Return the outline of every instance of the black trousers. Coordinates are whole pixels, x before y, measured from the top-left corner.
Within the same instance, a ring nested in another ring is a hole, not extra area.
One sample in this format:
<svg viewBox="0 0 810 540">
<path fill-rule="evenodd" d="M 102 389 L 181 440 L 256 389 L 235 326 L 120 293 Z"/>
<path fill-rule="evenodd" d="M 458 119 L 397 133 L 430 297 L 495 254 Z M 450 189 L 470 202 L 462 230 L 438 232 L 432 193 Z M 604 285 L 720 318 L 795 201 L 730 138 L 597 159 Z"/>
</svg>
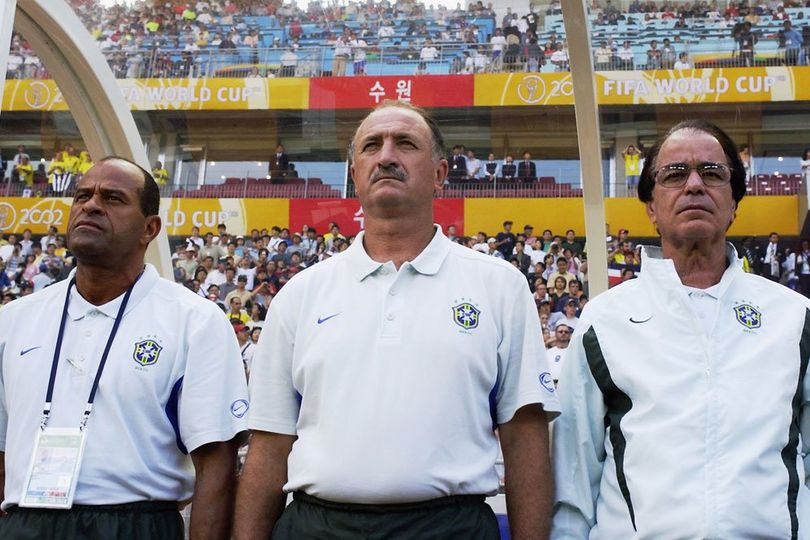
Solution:
<svg viewBox="0 0 810 540">
<path fill-rule="evenodd" d="M 337 503 L 326 501 L 301 493 L 294 493 L 294 500 L 285 510 L 273 530 L 272 540 L 444 540 L 498 540 L 500 536 L 497 518 L 482 496 L 464 495 L 447 497 L 415 503 L 376 505 Z"/>
<path fill-rule="evenodd" d="M 117 505 L 75 505 L 69 510 L 21 508 L 16 506 L 9 508 L 8 515 L 0 517 L 0 540 L 49 540 L 53 539 L 88 540 L 184 540 L 184 525 L 176 502 L 149 501 Z"/>
</svg>

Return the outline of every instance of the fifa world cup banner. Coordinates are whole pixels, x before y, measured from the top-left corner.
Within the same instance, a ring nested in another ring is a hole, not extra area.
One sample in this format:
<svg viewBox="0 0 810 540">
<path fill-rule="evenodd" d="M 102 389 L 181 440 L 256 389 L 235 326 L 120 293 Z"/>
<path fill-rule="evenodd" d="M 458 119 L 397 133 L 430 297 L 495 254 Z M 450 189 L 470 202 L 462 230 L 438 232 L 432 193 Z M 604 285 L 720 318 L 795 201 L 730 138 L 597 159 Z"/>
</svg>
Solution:
<svg viewBox="0 0 810 540">
<path fill-rule="evenodd" d="M 599 105 L 759 102 L 798 101 L 810 100 L 810 67 L 781 67 L 632 71 L 607 71 L 594 73 Z M 475 106 L 510 106 L 573 105 L 573 83 L 570 72 L 558 73 L 475 74 Z"/>
<path fill-rule="evenodd" d="M 468 107 L 473 105 L 473 95 L 474 75 L 426 75 L 422 76 L 396 75 L 389 76 L 333 77 L 315 78 L 310 80 L 309 108 L 314 109 L 370 109 L 386 100 L 398 100 L 410 102 L 421 107 Z"/>
<path fill-rule="evenodd" d="M 251 110 L 282 109 L 307 109 L 309 96 L 309 78 L 280 78 L 276 79 L 254 78 L 212 78 L 208 79 L 120 79 L 116 82 L 131 110 Z M 5 82 L 2 107 L 3 111 L 67 111 L 68 107 L 54 80 L 16 80 Z"/>
<path fill-rule="evenodd" d="M 300 231 L 304 225 L 314 227 L 319 235 L 329 232 L 329 224 L 333 222 L 338 224 L 341 234 L 352 237 L 364 229 L 364 211 L 358 199 L 292 199 L 290 203 L 290 213 L 289 226 L 291 231 Z M 456 226 L 458 235 L 463 234 L 464 226 L 464 199 L 434 199 L 434 222 L 440 224 L 445 232 L 451 224 Z"/>
<path fill-rule="evenodd" d="M 248 234 L 253 229 L 269 229 L 275 226 L 288 227 L 290 202 L 286 199 L 213 198 L 209 199 L 174 198 L 161 200 L 161 216 L 164 228 L 168 235 L 189 235 L 193 227 L 199 228 L 202 234 L 216 232 L 218 224 L 224 224 L 231 234 L 240 235 Z"/>
</svg>

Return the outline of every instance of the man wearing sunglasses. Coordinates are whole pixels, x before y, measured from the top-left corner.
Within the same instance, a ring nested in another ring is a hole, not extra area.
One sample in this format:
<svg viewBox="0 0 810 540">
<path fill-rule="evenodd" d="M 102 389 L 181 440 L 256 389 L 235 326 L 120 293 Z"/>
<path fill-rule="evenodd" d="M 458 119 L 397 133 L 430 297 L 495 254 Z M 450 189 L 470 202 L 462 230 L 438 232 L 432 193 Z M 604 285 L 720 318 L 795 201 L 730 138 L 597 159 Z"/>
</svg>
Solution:
<svg viewBox="0 0 810 540">
<path fill-rule="evenodd" d="M 746 272 L 726 236 L 746 190 L 744 169 L 732 140 L 719 127 L 702 120 L 681 122 L 651 149 L 641 174 L 638 195 L 661 238 L 661 247 L 643 247 L 641 275 L 593 299 L 581 318 L 566 354 L 559 391 L 564 414 L 555 422 L 554 453 L 556 491 L 552 538 L 810 538 L 810 378 L 807 374 L 810 351 L 810 303 L 792 290 Z"/>
</svg>

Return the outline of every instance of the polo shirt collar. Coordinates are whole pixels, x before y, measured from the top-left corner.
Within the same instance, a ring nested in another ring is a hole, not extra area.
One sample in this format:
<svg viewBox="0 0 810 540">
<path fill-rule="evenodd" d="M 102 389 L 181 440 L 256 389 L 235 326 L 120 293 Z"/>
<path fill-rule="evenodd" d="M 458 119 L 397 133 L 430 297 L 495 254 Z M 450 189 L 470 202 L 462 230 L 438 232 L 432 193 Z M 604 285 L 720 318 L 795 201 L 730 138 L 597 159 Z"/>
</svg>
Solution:
<svg viewBox="0 0 810 540">
<path fill-rule="evenodd" d="M 85 299 L 74 286 L 71 291 L 71 296 L 68 308 L 68 314 L 72 320 L 78 320 L 84 317 L 93 310 L 100 312 L 113 319 L 116 317 L 125 293 L 102 305 L 96 306 Z M 156 268 L 150 264 L 144 264 L 144 270 L 133 290 L 126 307 L 125 314 L 129 313 L 151 290 L 160 278 Z M 75 277 L 76 269 L 73 269 L 67 279 L 68 282 Z"/>
<path fill-rule="evenodd" d="M 434 224 L 435 233 L 432 240 L 415 259 L 407 263 L 419 273 L 426 275 L 432 275 L 437 273 L 451 248 L 451 242 L 443 233 L 440 225 Z M 376 261 L 370 258 L 363 245 L 364 231 L 360 231 L 352 244 L 345 252 L 352 272 L 357 280 L 361 281 L 382 267 L 385 263 Z"/>
<path fill-rule="evenodd" d="M 655 281 L 655 286 L 666 289 L 684 287 L 676 271 L 672 260 L 663 257 L 663 251 L 661 247 L 653 246 L 642 246 L 640 279 Z M 709 288 L 711 295 L 717 298 L 722 298 L 733 280 L 742 270 L 742 261 L 738 258 L 736 250 L 732 244 L 727 241 L 726 246 L 726 255 L 727 267 L 718 283 Z"/>
</svg>

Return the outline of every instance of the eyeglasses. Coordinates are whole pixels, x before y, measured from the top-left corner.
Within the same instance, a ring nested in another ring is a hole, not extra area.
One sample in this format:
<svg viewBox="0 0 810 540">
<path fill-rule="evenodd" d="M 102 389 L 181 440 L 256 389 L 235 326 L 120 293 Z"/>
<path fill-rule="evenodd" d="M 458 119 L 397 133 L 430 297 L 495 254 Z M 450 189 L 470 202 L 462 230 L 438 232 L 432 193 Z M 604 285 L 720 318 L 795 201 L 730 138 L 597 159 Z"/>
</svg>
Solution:
<svg viewBox="0 0 810 540">
<path fill-rule="evenodd" d="M 692 166 L 686 163 L 674 163 L 663 166 L 655 173 L 655 180 L 658 185 L 665 188 L 680 188 L 684 186 L 693 170 L 697 172 L 705 186 L 710 187 L 719 187 L 724 185 L 730 181 L 731 173 L 731 169 L 727 166 L 723 164 L 708 162 L 704 162 L 696 166 Z"/>
</svg>

